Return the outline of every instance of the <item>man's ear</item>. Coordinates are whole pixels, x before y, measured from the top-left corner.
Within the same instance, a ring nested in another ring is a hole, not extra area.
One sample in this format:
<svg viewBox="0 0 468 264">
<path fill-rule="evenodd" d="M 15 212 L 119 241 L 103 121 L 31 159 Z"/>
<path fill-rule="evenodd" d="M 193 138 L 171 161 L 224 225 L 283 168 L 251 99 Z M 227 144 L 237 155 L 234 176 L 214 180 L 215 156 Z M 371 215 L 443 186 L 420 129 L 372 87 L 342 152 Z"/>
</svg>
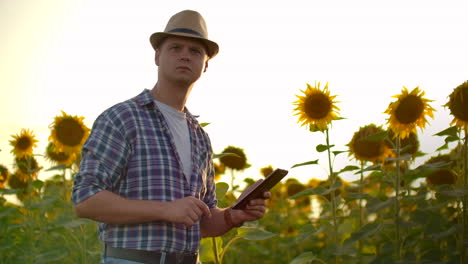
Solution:
<svg viewBox="0 0 468 264">
<path fill-rule="evenodd" d="M 206 72 L 206 71 L 208 67 L 208 64 L 209 58 L 205 63 L 204 71 L 202 72 Z"/>
<path fill-rule="evenodd" d="M 155 63 L 158 67 L 159 65 L 159 56 L 160 52 L 159 49 L 156 49 L 155 52 Z"/>
</svg>

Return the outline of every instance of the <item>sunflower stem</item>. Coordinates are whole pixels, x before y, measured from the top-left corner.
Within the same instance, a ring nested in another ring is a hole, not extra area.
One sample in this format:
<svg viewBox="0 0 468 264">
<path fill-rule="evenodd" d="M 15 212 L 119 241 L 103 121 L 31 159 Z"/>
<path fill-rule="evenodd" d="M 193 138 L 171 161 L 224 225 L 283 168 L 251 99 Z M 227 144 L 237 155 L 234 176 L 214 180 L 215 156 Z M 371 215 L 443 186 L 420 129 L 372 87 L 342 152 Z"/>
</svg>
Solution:
<svg viewBox="0 0 468 264">
<path fill-rule="evenodd" d="M 332 207 L 333 225 L 334 230 L 333 235 L 333 241 L 334 245 L 338 246 L 338 230 L 336 217 L 335 198 L 335 190 L 334 190 L 330 192 L 331 196 L 331 205 Z M 328 157 L 329 171 L 329 184 L 331 189 L 334 185 L 335 181 L 335 176 L 333 172 L 333 168 L 331 160 L 331 155 L 329 139 L 329 133 L 328 129 L 325 130 L 326 134 L 326 140 Z M 335 263 L 338 263 L 338 257 L 339 256 L 335 255 Z"/>
<path fill-rule="evenodd" d="M 358 230 L 361 230 L 363 223 L 363 208 L 362 204 L 363 184 L 363 179 L 364 161 L 359 162 L 361 166 L 360 173 L 359 192 L 360 196 L 361 195 L 359 199 L 359 223 Z M 358 241 L 359 255 L 359 263 L 362 263 L 362 247 L 363 249 L 362 241 L 360 240 Z"/>
<path fill-rule="evenodd" d="M 400 136 L 396 136 L 396 172 L 395 189 L 395 193 L 396 197 L 395 202 L 395 213 L 396 235 L 396 246 L 395 244 L 396 256 L 397 260 L 400 261 L 401 257 L 400 244 L 400 227 L 399 214 L 400 208 L 399 201 L 399 197 L 400 175 Z"/>
<path fill-rule="evenodd" d="M 213 250 L 214 256 L 215 264 L 220 264 L 219 256 L 218 254 L 218 250 L 217 246 L 216 239 L 215 237 L 212 237 Z"/>
<path fill-rule="evenodd" d="M 462 199 L 462 211 L 461 222 L 462 220 L 461 229 L 462 227 L 460 246 L 460 263 L 465 263 L 465 261 L 468 257 L 467 255 L 468 251 L 464 241 L 468 241 L 468 197 L 466 194 Z M 468 184 L 468 125 L 464 125 L 464 136 L 465 134 L 463 145 L 461 159 L 462 157 L 463 175 L 462 180 L 462 184 L 463 188 L 467 188 Z"/>
</svg>

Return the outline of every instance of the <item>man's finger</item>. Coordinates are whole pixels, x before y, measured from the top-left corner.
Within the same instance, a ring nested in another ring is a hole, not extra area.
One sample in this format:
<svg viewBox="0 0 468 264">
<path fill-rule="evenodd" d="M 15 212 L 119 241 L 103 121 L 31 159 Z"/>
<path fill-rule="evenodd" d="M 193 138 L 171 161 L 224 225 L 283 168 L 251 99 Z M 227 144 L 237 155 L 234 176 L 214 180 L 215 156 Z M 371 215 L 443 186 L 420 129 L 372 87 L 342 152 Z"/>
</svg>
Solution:
<svg viewBox="0 0 468 264">
<path fill-rule="evenodd" d="M 197 200 L 196 204 L 198 208 L 202 210 L 203 214 L 209 218 L 213 217 L 212 216 L 211 212 L 209 208 L 203 201 L 199 200 Z"/>
</svg>

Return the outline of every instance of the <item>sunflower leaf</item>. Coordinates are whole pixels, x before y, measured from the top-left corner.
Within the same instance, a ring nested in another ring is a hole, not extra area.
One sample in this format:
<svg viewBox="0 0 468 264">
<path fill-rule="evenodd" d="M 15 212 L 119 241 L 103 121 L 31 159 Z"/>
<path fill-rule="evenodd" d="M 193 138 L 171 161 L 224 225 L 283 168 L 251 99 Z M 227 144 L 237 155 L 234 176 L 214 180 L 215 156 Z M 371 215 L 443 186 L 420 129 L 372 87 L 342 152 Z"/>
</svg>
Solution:
<svg viewBox="0 0 468 264">
<path fill-rule="evenodd" d="M 347 166 L 339 171 L 338 174 L 344 172 L 349 171 L 353 171 L 359 169 L 359 167 L 358 166 L 348 165 Z"/>
<path fill-rule="evenodd" d="M 349 152 L 347 151 L 333 151 L 331 152 L 335 155 L 333 156 L 336 156 L 342 153 Z"/>
<path fill-rule="evenodd" d="M 226 193 L 229 188 L 229 184 L 228 184 L 224 182 L 217 182 L 216 185 L 216 196 L 218 200 L 219 200 L 223 199 Z"/>
<path fill-rule="evenodd" d="M 345 241 L 344 242 L 344 247 L 349 246 L 356 242 L 372 235 L 376 233 L 382 229 L 383 225 L 382 223 L 370 223 L 365 225 L 358 231 L 352 233 L 350 238 Z"/>
<path fill-rule="evenodd" d="M 317 160 L 311 161 L 306 162 L 293 165 L 291 168 L 293 168 L 303 166 L 310 165 L 314 165 L 318 164 L 318 158 Z"/>
<path fill-rule="evenodd" d="M 363 172 L 370 171 L 374 171 L 379 170 L 381 169 L 381 165 L 377 164 L 379 165 L 372 165 L 368 167 L 367 167 L 362 170 L 357 171 L 355 174 L 359 174 Z"/>
<path fill-rule="evenodd" d="M 226 153 L 215 154 L 213 155 L 213 159 L 215 159 L 227 156 L 233 156 L 241 158 L 240 156 L 234 153 L 230 153 L 226 152 Z"/>
<path fill-rule="evenodd" d="M 318 187 L 306 189 L 306 190 L 299 192 L 294 195 L 290 197 L 288 197 L 288 199 L 293 200 L 308 196 L 313 195 L 323 195 L 329 193 L 330 191 L 326 188 L 322 186 L 318 186 Z"/>
<path fill-rule="evenodd" d="M 298 256 L 294 258 L 290 264 L 302 264 L 311 263 L 315 261 L 317 261 L 321 263 L 326 263 L 317 257 L 314 252 L 304 252 Z"/>
<path fill-rule="evenodd" d="M 238 235 L 244 239 L 249 240 L 253 240 L 255 241 L 268 239 L 277 235 L 277 234 L 258 228 L 254 227 L 247 227 L 243 226 L 245 227 L 238 228 Z"/>
<path fill-rule="evenodd" d="M 58 166 L 54 166 L 46 170 L 47 171 L 60 170 L 64 170 L 68 168 L 66 165 L 56 165 Z"/>
<path fill-rule="evenodd" d="M 381 201 L 379 198 L 371 200 L 366 204 L 366 208 L 368 212 L 375 212 L 393 205 L 396 198 L 394 197 L 388 199 L 385 201 Z"/>
<path fill-rule="evenodd" d="M 434 136 L 448 136 L 458 138 L 458 130 L 457 126 L 452 126 L 438 133 L 434 134 Z"/>
<path fill-rule="evenodd" d="M 212 123 L 208 123 L 206 122 L 204 123 L 200 123 L 201 128 L 202 127 L 205 127 L 209 125 L 210 124 Z"/>
<path fill-rule="evenodd" d="M 333 147 L 335 145 L 329 145 L 329 146 L 321 144 L 317 145 L 316 148 L 317 152 L 323 152 Z"/>
</svg>

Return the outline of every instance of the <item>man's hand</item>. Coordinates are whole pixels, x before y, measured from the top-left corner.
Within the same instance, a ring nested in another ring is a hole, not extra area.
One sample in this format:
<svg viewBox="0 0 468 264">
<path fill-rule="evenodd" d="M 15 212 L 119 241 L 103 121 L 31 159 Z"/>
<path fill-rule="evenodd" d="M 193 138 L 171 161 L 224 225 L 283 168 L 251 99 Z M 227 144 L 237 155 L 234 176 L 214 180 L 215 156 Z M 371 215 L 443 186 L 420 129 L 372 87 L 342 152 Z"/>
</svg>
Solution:
<svg viewBox="0 0 468 264">
<path fill-rule="evenodd" d="M 211 212 L 207 205 L 202 201 L 192 196 L 191 196 L 180 199 L 167 203 L 167 215 L 166 217 L 168 222 L 181 223 L 185 225 L 186 227 L 190 227 L 200 220 L 203 214 L 204 215 L 209 218 L 211 218 Z"/>
<path fill-rule="evenodd" d="M 271 198 L 271 192 L 264 192 L 263 197 L 258 199 L 250 200 L 244 209 L 240 210 L 232 210 L 231 214 L 232 216 L 232 220 L 234 224 L 239 224 L 248 221 L 252 221 L 257 220 L 263 217 L 266 211 L 266 201 L 264 200 Z M 246 195 L 250 190 L 259 184 L 264 180 L 260 180 L 245 189 L 239 198 L 240 199 Z"/>
</svg>

